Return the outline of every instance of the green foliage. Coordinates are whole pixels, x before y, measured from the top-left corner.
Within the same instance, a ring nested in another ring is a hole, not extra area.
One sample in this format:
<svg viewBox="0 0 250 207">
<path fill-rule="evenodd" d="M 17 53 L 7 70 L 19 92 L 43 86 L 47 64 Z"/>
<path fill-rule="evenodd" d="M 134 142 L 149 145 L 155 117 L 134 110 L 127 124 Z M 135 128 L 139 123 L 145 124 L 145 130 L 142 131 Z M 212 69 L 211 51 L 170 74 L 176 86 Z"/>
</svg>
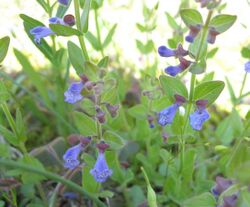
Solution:
<svg viewBox="0 0 250 207">
<path fill-rule="evenodd" d="M 0 63 L 3 61 L 7 54 L 10 41 L 10 38 L 7 36 L 0 39 Z"/>
<path fill-rule="evenodd" d="M 203 20 L 201 15 L 198 10 L 192 9 L 182 9 L 180 12 L 181 17 L 183 21 L 186 25 L 187 27 L 191 26 L 195 26 L 199 24 L 201 25 L 203 24 Z"/>
<path fill-rule="evenodd" d="M 60 36 L 64 36 L 66 37 L 75 35 L 78 36 L 82 35 L 82 33 L 78 30 L 65 25 L 57 24 L 50 24 L 49 26 L 52 30 L 52 31 L 56 33 L 56 35 Z"/>
<path fill-rule="evenodd" d="M 85 136 L 91 136 L 96 135 L 97 128 L 96 127 L 95 121 L 90 117 L 87 115 L 83 113 L 78 112 L 74 112 L 74 117 L 76 125 L 80 133 Z"/>
<path fill-rule="evenodd" d="M 216 31 L 219 31 L 217 32 L 222 33 L 228 30 L 235 22 L 237 18 L 237 17 L 232 15 L 228 15 L 222 14 L 223 15 L 218 15 L 214 17 L 211 21 L 209 25 L 212 27 L 214 27 Z"/>
</svg>

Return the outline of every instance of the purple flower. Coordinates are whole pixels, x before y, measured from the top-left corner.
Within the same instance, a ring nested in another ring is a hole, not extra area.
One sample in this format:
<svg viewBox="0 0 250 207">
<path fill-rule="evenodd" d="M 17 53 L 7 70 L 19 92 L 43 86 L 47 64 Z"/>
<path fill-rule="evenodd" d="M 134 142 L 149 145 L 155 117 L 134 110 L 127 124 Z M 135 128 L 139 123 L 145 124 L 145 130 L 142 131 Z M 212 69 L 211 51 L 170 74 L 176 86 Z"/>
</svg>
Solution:
<svg viewBox="0 0 250 207">
<path fill-rule="evenodd" d="M 179 44 L 177 48 L 175 50 L 167 48 L 166 46 L 161 46 L 158 48 L 158 52 L 160 56 L 165 57 L 182 57 L 188 55 L 188 51 L 184 50 L 181 44 Z"/>
<path fill-rule="evenodd" d="M 49 19 L 49 23 L 52 24 L 60 24 L 64 25 L 65 24 L 63 20 L 64 19 L 62 19 L 58 17 L 53 17 Z"/>
<path fill-rule="evenodd" d="M 197 110 L 192 114 L 189 116 L 190 122 L 190 124 L 194 130 L 201 130 L 204 122 L 210 118 L 210 116 L 208 112 L 205 108 L 208 101 L 206 100 L 200 100 L 196 101 Z"/>
<path fill-rule="evenodd" d="M 211 192 L 212 190 L 212 192 L 215 196 L 219 196 L 220 194 L 226 190 L 233 184 L 232 180 L 228 179 L 223 178 L 225 177 L 217 176 L 216 179 L 216 185 L 212 188 Z"/>
<path fill-rule="evenodd" d="M 80 163 L 80 160 L 79 162 L 78 157 L 80 153 L 83 148 L 83 146 L 80 142 L 80 144 L 74 146 L 68 149 L 63 156 L 64 163 L 64 167 L 72 170 L 77 167 Z"/>
<path fill-rule="evenodd" d="M 73 104 L 83 99 L 83 96 L 81 94 L 82 89 L 84 88 L 84 84 L 81 82 L 73 82 L 64 94 L 65 98 L 65 102 L 67 102 L 71 104 Z"/>
<path fill-rule="evenodd" d="M 195 0 L 196 2 L 200 2 L 201 4 L 201 8 L 205 7 L 209 4 L 211 0 Z"/>
<path fill-rule="evenodd" d="M 108 177 L 110 177 L 112 175 L 112 171 L 108 166 L 105 157 L 105 149 L 109 147 L 109 145 L 103 142 L 102 142 L 96 146 L 99 148 L 99 152 L 97 160 L 93 169 L 90 170 L 90 172 L 93 176 L 96 181 L 101 183 L 106 181 Z"/>
<path fill-rule="evenodd" d="M 154 128 L 154 117 L 150 115 L 148 115 L 147 118 L 148 123 L 150 128 Z"/>
<path fill-rule="evenodd" d="M 185 38 L 186 41 L 191 43 L 193 42 L 195 38 L 198 34 L 200 31 L 202 27 L 203 26 L 199 24 L 197 25 L 194 26 L 194 25 L 189 26 L 190 31 L 189 32 L 189 33 Z"/>
<path fill-rule="evenodd" d="M 237 202 L 238 196 L 234 194 L 230 196 L 226 196 L 223 198 L 224 204 L 223 202 L 223 207 L 237 207 Z"/>
<path fill-rule="evenodd" d="M 73 15 L 69 14 L 67 15 L 65 15 L 63 19 L 63 22 L 68 25 L 70 26 L 74 26 L 75 24 L 75 17 Z"/>
<path fill-rule="evenodd" d="M 250 73 L 250 61 L 249 61 L 245 63 L 245 71 L 248 73 Z"/>
<path fill-rule="evenodd" d="M 55 34 L 51 29 L 44 26 L 38 26 L 30 30 L 30 34 L 34 35 L 34 41 L 38 44 L 42 43 L 41 42 L 41 38 L 42 38 Z"/>
<path fill-rule="evenodd" d="M 216 28 L 210 27 L 208 31 L 207 40 L 208 43 L 213 44 L 215 43 L 216 37 L 218 34 L 221 34 L 214 29 Z"/>
<path fill-rule="evenodd" d="M 167 69 L 166 67 L 164 71 L 171 76 L 175 76 L 183 71 L 189 67 L 191 63 L 191 61 L 189 61 L 182 57 L 179 58 L 180 64 L 176 66 L 168 66 Z"/>
<path fill-rule="evenodd" d="M 69 2 L 69 0 L 58 0 L 59 3 L 63 5 L 67 6 Z"/>
<path fill-rule="evenodd" d="M 176 113 L 180 105 L 181 106 L 186 101 L 184 97 L 177 95 L 175 95 L 175 99 L 176 99 L 175 103 L 166 108 L 159 112 L 158 119 L 158 123 L 162 126 L 166 126 L 164 125 L 170 124 L 172 123 Z"/>
</svg>

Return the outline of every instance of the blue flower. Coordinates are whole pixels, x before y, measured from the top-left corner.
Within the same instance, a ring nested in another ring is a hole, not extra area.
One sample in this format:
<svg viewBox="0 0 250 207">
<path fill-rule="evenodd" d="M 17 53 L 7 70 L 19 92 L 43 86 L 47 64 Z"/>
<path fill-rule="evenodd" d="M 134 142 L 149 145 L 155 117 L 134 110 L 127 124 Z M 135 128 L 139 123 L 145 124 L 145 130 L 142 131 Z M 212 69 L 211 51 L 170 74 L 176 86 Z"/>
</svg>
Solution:
<svg viewBox="0 0 250 207">
<path fill-rule="evenodd" d="M 169 67 L 165 68 L 165 71 L 164 69 L 165 73 L 169 74 L 171 76 L 175 76 L 182 71 L 182 70 L 179 65 L 177 66 L 167 66 Z"/>
<path fill-rule="evenodd" d="M 101 151 L 100 149 L 97 160 L 93 169 L 90 170 L 90 172 L 93 176 L 96 181 L 101 183 L 106 181 L 108 177 L 112 175 L 112 170 L 110 169 L 109 168 L 106 161 L 104 151 Z"/>
<path fill-rule="evenodd" d="M 165 72 L 170 75 L 172 76 L 176 76 L 179 73 L 183 71 L 189 67 L 191 63 L 191 61 L 189 61 L 182 57 L 179 58 L 180 64 L 176 66 L 170 66 L 166 68 L 165 67 Z"/>
<path fill-rule="evenodd" d="M 52 24 L 60 24 L 65 25 L 64 20 L 58 17 L 53 17 L 49 19 L 49 23 Z"/>
<path fill-rule="evenodd" d="M 166 47 L 167 46 L 161 46 L 158 48 L 158 52 L 160 56 L 165 57 L 171 57 L 176 55 L 175 51 Z"/>
<path fill-rule="evenodd" d="M 81 94 L 82 89 L 84 88 L 84 84 L 81 82 L 73 82 L 64 94 L 65 98 L 65 102 L 67 102 L 71 104 L 73 104 L 83 99 L 83 96 Z"/>
<path fill-rule="evenodd" d="M 225 179 L 224 177 L 218 176 L 216 178 L 216 185 L 211 189 L 213 190 L 211 190 L 214 195 L 215 196 L 217 197 L 231 186 L 232 186 L 233 182 L 233 181 L 229 179 Z"/>
<path fill-rule="evenodd" d="M 193 42 L 195 38 L 198 34 L 200 31 L 202 27 L 199 23 L 198 25 L 193 25 L 189 26 L 190 31 L 189 32 L 189 33 L 185 38 L 186 41 L 191 43 Z"/>
<path fill-rule="evenodd" d="M 175 103 L 176 104 L 170 105 L 170 106 L 166 108 L 161 111 L 160 112 L 158 118 L 158 123 L 162 126 L 166 126 L 164 125 L 170 124 L 172 123 L 178 108 L 179 108 L 179 105 Z"/>
<path fill-rule="evenodd" d="M 80 163 L 80 160 L 79 162 L 78 157 L 80 153 L 83 148 L 82 144 L 81 143 L 79 144 L 74 146 L 68 149 L 63 156 L 64 163 L 64 167 L 72 170 L 77 167 Z"/>
<path fill-rule="evenodd" d="M 41 38 L 42 38 L 55 34 L 51 29 L 44 26 L 38 26 L 30 30 L 30 34 L 34 35 L 34 41 L 38 44 L 42 43 L 41 42 Z"/>
<path fill-rule="evenodd" d="M 201 130 L 202 128 L 203 123 L 210 118 L 210 116 L 206 109 L 197 109 L 194 113 L 189 116 L 190 120 L 190 124 L 194 130 Z"/>
<path fill-rule="evenodd" d="M 245 71 L 248 73 L 250 73 L 250 62 L 249 60 L 246 64 L 245 62 Z"/>
<path fill-rule="evenodd" d="M 67 6 L 69 2 L 69 0 L 58 0 L 59 3 L 63 5 Z"/>
</svg>

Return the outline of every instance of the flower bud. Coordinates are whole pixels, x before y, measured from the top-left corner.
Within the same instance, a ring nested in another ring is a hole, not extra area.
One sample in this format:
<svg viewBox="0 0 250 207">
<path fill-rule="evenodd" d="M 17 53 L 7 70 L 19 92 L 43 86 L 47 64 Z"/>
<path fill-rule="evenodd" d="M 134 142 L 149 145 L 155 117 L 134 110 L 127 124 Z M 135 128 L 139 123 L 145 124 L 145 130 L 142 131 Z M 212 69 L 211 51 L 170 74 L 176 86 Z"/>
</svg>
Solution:
<svg viewBox="0 0 250 207">
<path fill-rule="evenodd" d="M 99 123 L 103 124 L 103 122 L 104 124 L 106 120 L 105 119 L 105 112 L 103 111 L 99 108 L 96 109 L 97 114 L 96 112 L 96 118 L 98 119 Z"/>
<path fill-rule="evenodd" d="M 106 107 L 112 118 L 116 117 L 117 116 L 117 112 L 119 108 L 119 105 L 112 105 L 108 103 L 107 102 Z"/>
<path fill-rule="evenodd" d="M 75 24 L 75 17 L 73 15 L 69 14 L 67 15 L 65 15 L 63 19 L 64 23 L 70 26 L 74 26 Z"/>
</svg>

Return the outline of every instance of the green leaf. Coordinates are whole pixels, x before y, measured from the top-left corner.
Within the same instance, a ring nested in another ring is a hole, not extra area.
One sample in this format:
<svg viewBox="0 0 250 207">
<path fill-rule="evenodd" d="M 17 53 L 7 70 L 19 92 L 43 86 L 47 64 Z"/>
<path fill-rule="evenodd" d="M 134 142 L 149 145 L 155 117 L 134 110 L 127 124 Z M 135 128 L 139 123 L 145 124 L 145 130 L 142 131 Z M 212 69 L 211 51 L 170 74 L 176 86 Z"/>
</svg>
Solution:
<svg viewBox="0 0 250 207">
<path fill-rule="evenodd" d="M 194 74 L 201 74 L 205 72 L 206 68 L 206 63 L 205 59 L 202 59 L 202 60 L 197 63 L 198 62 L 196 62 L 192 64 L 191 65 L 189 71 Z"/>
<path fill-rule="evenodd" d="M 161 87 L 162 87 L 164 92 L 168 98 L 174 102 L 174 95 L 177 94 L 182 96 L 186 98 L 187 100 L 188 96 L 188 92 L 186 88 L 186 87 L 181 80 L 175 77 L 165 76 L 166 75 L 161 75 L 160 77 L 160 81 Z"/>
<path fill-rule="evenodd" d="M 95 10 L 100 8 L 103 4 L 103 0 L 92 0 L 91 4 L 91 8 L 95 9 Z"/>
<path fill-rule="evenodd" d="M 99 80 L 98 73 L 99 68 L 94 64 L 89 61 L 85 61 L 84 64 L 84 75 L 85 73 L 87 77 L 92 81 L 97 81 Z"/>
<path fill-rule="evenodd" d="M 214 27 L 217 32 L 222 33 L 229 29 L 235 22 L 237 18 L 237 16 L 232 15 L 228 15 L 223 14 L 219 15 L 218 15 L 213 18 L 210 22 L 209 26 Z"/>
<path fill-rule="evenodd" d="M 116 133 L 112 131 L 105 131 L 104 135 L 103 135 L 105 142 L 107 142 L 110 146 L 111 149 L 118 150 L 122 148 L 122 146 L 123 148 L 125 144 L 122 137 Z"/>
<path fill-rule="evenodd" d="M 81 18 L 82 32 L 85 33 L 88 31 L 89 18 L 89 14 L 90 8 L 91 0 L 85 0 L 84 3 L 83 9 L 82 13 Z"/>
<path fill-rule="evenodd" d="M 45 1 L 43 0 L 36 0 L 42 7 L 47 14 L 48 11 L 48 7 Z"/>
<path fill-rule="evenodd" d="M 180 12 L 181 17 L 184 22 L 188 27 L 192 25 L 203 24 L 203 20 L 201 15 L 197 10 L 193 9 L 182 9 Z"/>
<path fill-rule="evenodd" d="M 86 38 L 95 50 L 100 51 L 101 47 L 101 46 L 97 38 L 89 31 L 85 34 L 85 36 Z"/>
<path fill-rule="evenodd" d="M 4 138 L 4 139 L 10 143 L 11 144 L 17 147 L 19 144 L 18 138 L 15 136 L 15 134 L 10 131 L 6 128 L 1 125 L 0 126 L 0 133 Z"/>
<path fill-rule="evenodd" d="M 25 142 L 27 140 L 25 128 L 25 124 L 22 117 L 21 111 L 18 108 L 16 111 L 16 127 L 18 134 L 18 135 L 20 142 Z"/>
<path fill-rule="evenodd" d="M 98 67 L 103 68 L 107 68 L 109 63 L 109 56 L 106 56 L 102 58 L 97 65 Z"/>
<path fill-rule="evenodd" d="M 107 47 L 110 43 L 112 39 L 114 34 L 117 27 L 117 23 L 116 25 L 115 23 L 109 31 L 105 39 L 104 40 L 103 44 L 102 45 L 103 48 Z"/>
<path fill-rule="evenodd" d="M 84 72 L 84 59 L 85 61 L 83 54 L 82 55 L 82 50 L 74 43 L 70 41 L 69 40 L 67 44 L 68 48 L 68 51 L 69 59 L 72 65 L 76 72 L 79 76 L 83 74 Z"/>
<path fill-rule="evenodd" d="M 150 184 L 148 177 L 144 169 L 143 168 L 142 166 L 141 169 L 143 173 L 144 177 L 146 181 L 147 187 L 147 199 L 149 207 L 157 207 L 157 200 L 156 195 L 153 189 Z"/>
<path fill-rule="evenodd" d="M 178 29 L 180 28 L 175 19 L 176 18 L 174 18 L 167 12 L 165 12 L 165 14 L 167 18 L 168 23 L 172 29 L 176 30 L 180 30 Z"/>
<path fill-rule="evenodd" d="M 192 57 L 197 60 L 205 59 L 206 57 L 207 50 L 208 44 L 206 40 L 205 42 L 202 38 L 202 34 L 201 31 L 195 39 L 194 42 L 189 45 L 189 49 L 188 49 L 191 54 L 191 58 Z"/>
<path fill-rule="evenodd" d="M 183 179 L 184 182 L 188 182 L 192 180 L 193 173 L 194 171 L 196 155 L 196 150 L 192 149 L 189 149 L 189 150 L 185 152 L 185 157 L 183 165 L 182 173 Z"/>
<path fill-rule="evenodd" d="M 215 47 L 217 48 L 214 48 L 207 53 L 207 59 L 210 59 L 214 57 L 217 52 L 218 52 L 219 48 Z"/>
<path fill-rule="evenodd" d="M 70 6 L 72 0 L 69 0 L 68 3 L 68 5 L 67 6 L 59 4 L 59 6 L 57 10 L 56 17 L 63 18 Z"/>
<path fill-rule="evenodd" d="M 69 26 L 58 24 L 49 24 L 49 28 L 50 27 L 52 31 L 56 33 L 56 35 L 61 36 L 73 36 L 73 35 L 77 36 L 81 36 L 82 34 L 79 30 L 72 28 Z"/>
<path fill-rule="evenodd" d="M 10 38 L 7 36 L 0 39 L 0 63 L 3 61 L 7 54 L 10 41 Z"/>
<path fill-rule="evenodd" d="M 41 44 L 39 45 L 34 42 L 34 38 L 33 35 L 31 35 L 29 31 L 33 28 L 37 26 L 43 26 L 45 25 L 41 22 L 35 19 L 23 14 L 20 14 L 20 18 L 24 21 L 23 25 L 24 24 L 25 31 L 28 36 L 32 41 L 37 48 L 43 53 L 46 58 L 47 58 L 53 63 L 54 58 L 52 49 L 44 39 L 43 37 L 41 40 Z"/>
<path fill-rule="evenodd" d="M 16 49 L 14 49 L 14 53 L 17 59 L 22 66 L 23 68 L 23 70 L 29 78 L 32 83 L 37 89 L 44 100 L 45 103 L 49 106 L 51 106 L 51 103 L 50 98 L 49 98 L 47 89 L 42 80 L 40 74 L 35 71 L 33 67 L 29 61 L 26 56 Z"/>
<path fill-rule="evenodd" d="M 141 104 L 140 104 L 133 106 L 134 107 L 128 109 L 128 114 L 133 117 L 137 119 L 145 120 L 147 118 L 146 113 L 147 115 L 147 110 L 145 106 Z"/>
<path fill-rule="evenodd" d="M 187 207 L 212 207 L 216 206 L 216 202 L 214 197 L 213 197 L 211 193 L 203 193 L 203 194 L 189 198 L 189 199 L 184 201 L 183 205 L 180 206 Z"/>
<path fill-rule="evenodd" d="M 250 45 L 246 46 L 248 47 L 244 47 L 241 49 L 241 53 L 242 57 L 249 59 L 250 57 Z"/>
<path fill-rule="evenodd" d="M 208 106 L 212 104 L 217 98 L 220 94 L 224 88 L 225 85 L 223 81 L 207 81 L 209 82 L 205 82 L 198 85 L 197 86 L 195 89 L 194 94 L 194 99 L 197 100 L 208 100 Z"/>
<path fill-rule="evenodd" d="M 94 119 L 90 117 L 83 113 L 79 112 L 74 112 L 74 118 L 76 126 L 81 134 L 85 136 L 91 136 L 96 135 L 97 130 L 96 128 L 96 124 Z"/>
<path fill-rule="evenodd" d="M 148 54 L 153 51 L 154 47 L 154 44 L 152 40 L 150 40 L 145 44 L 143 44 L 140 40 L 136 40 L 136 44 L 138 49 L 139 49 L 142 54 Z"/>
<path fill-rule="evenodd" d="M 231 84 L 231 83 L 227 77 L 225 77 L 227 85 L 231 100 L 233 104 L 235 103 L 237 99 L 232 85 Z"/>
<path fill-rule="evenodd" d="M 2 103 L 6 101 L 10 98 L 10 95 L 4 83 L 2 83 L 4 82 L 0 80 L 0 103 Z"/>
</svg>

